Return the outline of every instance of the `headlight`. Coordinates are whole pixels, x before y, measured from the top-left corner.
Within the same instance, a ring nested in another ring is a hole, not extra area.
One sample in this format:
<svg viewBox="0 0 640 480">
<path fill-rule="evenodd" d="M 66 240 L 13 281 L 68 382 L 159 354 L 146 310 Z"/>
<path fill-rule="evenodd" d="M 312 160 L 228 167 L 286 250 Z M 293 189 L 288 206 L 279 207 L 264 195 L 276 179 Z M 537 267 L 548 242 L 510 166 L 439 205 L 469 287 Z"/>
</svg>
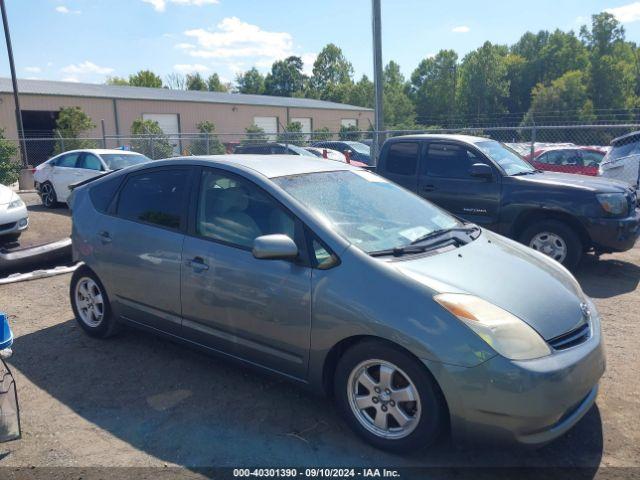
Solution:
<svg viewBox="0 0 640 480">
<path fill-rule="evenodd" d="M 627 199 L 624 194 L 620 193 L 608 193 L 606 194 L 597 194 L 596 197 L 600 204 L 607 214 L 614 216 L 622 216 L 627 214 L 628 210 L 628 203 Z"/>
<path fill-rule="evenodd" d="M 514 360 L 527 360 L 541 357 L 551 354 L 550 348 L 544 340 L 533 328 L 517 317 L 493 304 L 475 296 L 464 294 L 445 293 L 436 295 L 434 299 L 447 310 L 467 325 L 501 356 Z"/>
<path fill-rule="evenodd" d="M 9 203 L 8 208 L 8 209 L 12 209 L 22 207 L 26 205 L 24 203 L 20 197 L 17 197 Z"/>
</svg>

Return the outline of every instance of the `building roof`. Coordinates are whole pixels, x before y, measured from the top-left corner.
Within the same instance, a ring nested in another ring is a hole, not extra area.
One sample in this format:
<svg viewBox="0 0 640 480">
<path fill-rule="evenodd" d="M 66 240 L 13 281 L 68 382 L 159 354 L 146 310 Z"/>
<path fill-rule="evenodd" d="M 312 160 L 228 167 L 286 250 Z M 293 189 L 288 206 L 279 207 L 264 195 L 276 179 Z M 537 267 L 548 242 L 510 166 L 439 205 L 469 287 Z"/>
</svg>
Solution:
<svg viewBox="0 0 640 480">
<path fill-rule="evenodd" d="M 357 111 L 369 111 L 367 108 L 313 99 L 217 92 L 174 90 L 163 88 L 153 88 L 55 81 L 18 79 L 18 88 L 21 94 L 66 96 L 142 100 L 171 101 L 246 105 L 322 109 L 331 109 Z M 12 86 L 9 78 L 0 78 L 0 93 L 12 93 Z"/>
</svg>

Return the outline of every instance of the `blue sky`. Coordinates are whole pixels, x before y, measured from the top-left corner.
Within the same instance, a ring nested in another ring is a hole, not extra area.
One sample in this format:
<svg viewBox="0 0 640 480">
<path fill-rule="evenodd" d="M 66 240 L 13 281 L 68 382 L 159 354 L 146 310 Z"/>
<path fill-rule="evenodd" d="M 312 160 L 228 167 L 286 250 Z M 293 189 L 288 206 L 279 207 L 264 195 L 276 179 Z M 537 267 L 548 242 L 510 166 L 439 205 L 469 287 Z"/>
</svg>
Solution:
<svg viewBox="0 0 640 480">
<path fill-rule="evenodd" d="M 215 71 L 226 81 L 234 80 L 236 72 L 256 66 L 265 73 L 274 60 L 293 54 L 302 56 L 309 71 L 316 54 L 328 42 L 337 43 L 354 66 L 356 78 L 363 74 L 371 75 L 370 0 L 140 0 L 6 0 L 17 68 L 19 77 L 92 82 L 102 82 L 107 75 L 125 76 L 140 69 L 149 68 L 164 77 L 171 72 L 187 73 L 198 70 L 205 75 Z M 627 0 L 448 0 L 382 0 L 384 62 L 394 58 L 400 65 L 404 74 L 408 76 L 421 59 L 445 48 L 455 49 L 461 56 L 488 40 L 497 43 L 514 43 L 526 30 L 554 29 L 577 30 L 595 13 L 610 9 L 625 24 L 628 39 L 640 43 L 640 3 Z M 0 76 L 10 75 L 4 48 L 0 53 Z"/>
</svg>

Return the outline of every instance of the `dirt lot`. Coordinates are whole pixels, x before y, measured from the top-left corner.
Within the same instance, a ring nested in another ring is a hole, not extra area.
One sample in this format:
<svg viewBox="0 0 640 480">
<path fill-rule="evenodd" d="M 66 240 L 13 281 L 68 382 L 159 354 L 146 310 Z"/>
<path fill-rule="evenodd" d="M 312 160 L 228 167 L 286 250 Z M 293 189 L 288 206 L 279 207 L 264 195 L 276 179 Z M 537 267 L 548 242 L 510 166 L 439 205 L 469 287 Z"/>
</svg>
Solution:
<svg viewBox="0 0 640 480">
<path fill-rule="evenodd" d="M 146 334 L 128 330 L 107 342 L 88 338 L 76 325 L 68 302 L 69 275 L 0 286 L 0 309 L 9 312 L 16 337 L 12 363 L 16 374 L 22 413 L 23 439 L 0 445 L 0 466 L 220 466 L 326 465 L 426 466 L 583 466 L 590 477 L 603 467 L 640 467 L 640 362 L 638 346 L 640 342 L 640 246 L 626 253 L 586 259 L 577 275 L 586 293 L 594 297 L 602 316 L 608 363 L 597 405 L 568 435 L 539 451 L 454 446 L 447 438 L 434 448 L 407 456 L 390 455 L 370 448 L 352 434 L 326 399 L 314 397 L 285 381 L 263 375 Z M 638 474 L 638 470 L 616 470 L 624 479 L 630 471 Z"/>
</svg>

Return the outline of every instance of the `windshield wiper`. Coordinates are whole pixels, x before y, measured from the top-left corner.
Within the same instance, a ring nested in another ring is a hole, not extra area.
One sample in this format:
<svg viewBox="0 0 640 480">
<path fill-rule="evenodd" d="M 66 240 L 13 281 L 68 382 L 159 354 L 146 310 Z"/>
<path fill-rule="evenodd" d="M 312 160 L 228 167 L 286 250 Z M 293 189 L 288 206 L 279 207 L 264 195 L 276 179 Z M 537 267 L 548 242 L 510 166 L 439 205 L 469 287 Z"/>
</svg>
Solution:
<svg viewBox="0 0 640 480">
<path fill-rule="evenodd" d="M 455 233 L 464 233 L 469 234 L 475 231 L 479 231 L 480 227 L 473 225 L 466 227 L 457 227 L 437 230 L 429 233 L 418 238 L 412 241 L 410 245 L 416 245 L 448 234 Z"/>
<path fill-rule="evenodd" d="M 426 251 L 428 247 L 426 246 L 415 246 L 410 245 L 402 247 L 396 247 L 377 251 L 369 252 L 369 255 L 373 257 L 392 256 L 398 257 L 402 256 L 406 254 L 415 254 L 422 253 Z"/>
<path fill-rule="evenodd" d="M 539 169 L 534 169 L 536 170 L 518 172 L 511 175 L 512 176 L 517 176 L 528 175 L 538 173 L 542 173 L 543 171 Z"/>
</svg>

